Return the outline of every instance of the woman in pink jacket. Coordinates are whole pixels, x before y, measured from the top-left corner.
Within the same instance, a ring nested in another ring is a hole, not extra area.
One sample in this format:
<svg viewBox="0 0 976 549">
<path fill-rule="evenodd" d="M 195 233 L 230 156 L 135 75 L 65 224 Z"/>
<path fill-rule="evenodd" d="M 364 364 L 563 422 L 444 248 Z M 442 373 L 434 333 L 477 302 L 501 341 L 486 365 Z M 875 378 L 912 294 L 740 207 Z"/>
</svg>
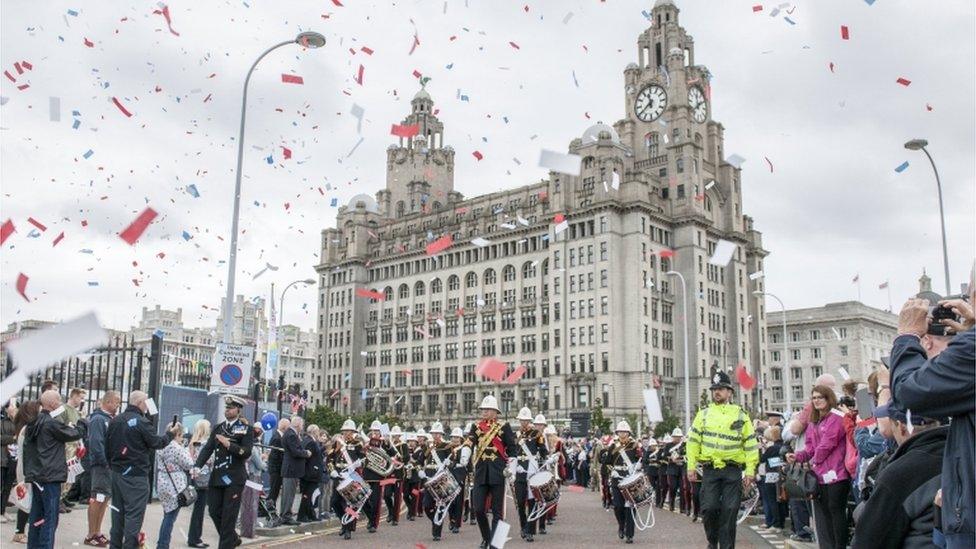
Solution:
<svg viewBox="0 0 976 549">
<path fill-rule="evenodd" d="M 810 422 L 806 430 L 804 450 L 786 456 L 789 462 L 809 462 L 818 479 L 819 489 L 814 499 L 817 536 L 822 549 L 842 549 L 847 547 L 849 534 L 846 511 L 847 498 L 850 487 L 849 475 L 845 466 L 846 442 L 843 413 L 837 409 L 838 401 L 833 390 L 822 384 L 812 389 L 811 400 L 813 407 L 810 416 Z"/>
</svg>

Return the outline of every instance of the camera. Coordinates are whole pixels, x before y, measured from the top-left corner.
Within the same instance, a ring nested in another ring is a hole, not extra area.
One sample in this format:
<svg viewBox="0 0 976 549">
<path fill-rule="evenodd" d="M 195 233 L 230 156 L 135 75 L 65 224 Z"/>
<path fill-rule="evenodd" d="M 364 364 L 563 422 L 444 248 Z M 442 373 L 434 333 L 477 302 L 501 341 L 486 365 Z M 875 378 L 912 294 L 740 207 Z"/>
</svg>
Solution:
<svg viewBox="0 0 976 549">
<path fill-rule="evenodd" d="M 944 336 L 949 335 L 947 326 L 941 323 L 941 320 L 953 320 L 959 323 L 960 317 L 954 313 L 951 308 L 943 305 L 936 305 L 929 308 L 929 313 L 930 321 L 927 330 L 927 334 L 937 336 Z M 966 299 L 967 296 L 958 295 L 956 296 L 949 296 L 944 299 Z"/>
<path fill-rule="evenodd" d="M 852 397 L 845 395 L 839 399 L 839 404 L 845 406 L 850 409 L 856 409 L 857 407 L 855 399 Z"/>
</svg>

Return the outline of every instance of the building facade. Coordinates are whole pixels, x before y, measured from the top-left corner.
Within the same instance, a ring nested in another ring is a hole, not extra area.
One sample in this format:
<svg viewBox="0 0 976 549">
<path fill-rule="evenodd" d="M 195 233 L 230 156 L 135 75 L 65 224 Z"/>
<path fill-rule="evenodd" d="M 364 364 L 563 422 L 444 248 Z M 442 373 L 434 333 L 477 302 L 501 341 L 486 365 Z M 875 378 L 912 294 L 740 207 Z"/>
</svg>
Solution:
<svg viewBox="0 0 976 549">
<path fill-rule="evenodd" d="M 277 371 L 279 375 L 283 375 L 286 386 L 297 385 L 303 390 L 309 390 L 309 406 L 313 407 L 323 402 L 322 387 L 323 374 L 316 369 L 317 350 L 316 346 L 317 334 L 312 330 L 303 331 L 298 326 L 290 325 L 279 326 L 277 333 L 278 353 Z M 258 352 L 259 360 L 263 366 L 267 363 L 267 347 L 263 346 Z M 262 377 L 264 374 L 264 367 L 262 366 Z"/>
<path fill-rule="evenodd" d="M 433 99 L 425 89 L 417 93 L 402 124 L 417 126 L 418 133 L 388 147 L 386 188 L 376 193 L 376 201 L 357 199 L 339 210 L 336 226 L 322 230 L 317 353 L 326 401 L 344 412 L 371 409 L 428 418 L 471 417 L 484 394 L 496 394 L 505 414 L 525 404 L 554 418 L 601 404 L 614 416 L 643 413 L 642 389 L 658 386 L 664 406 L 679 415 L 684 405 L 684 320 L 688 321 L 690 398 L 696 404 L 716 367 L 730 370 L 742 362 L 757 376 L 765 346 L 760 336 L 764 317 L 749 274 L 761 270 L 764 256 L 760 234 L 742 211 L 741 170 L 724 160 L 723 126 L 711 118 L 708 69 L 695 63 L 694 41 L 678 23 L 679 10 L 670 0 L 658 0 L 652 11 L 652 25 L 637 38 L 637 62 L 625 67 L 622 91 L 625 117 L 612 126 L 598 123 L 570 142 L 567 152 L 582 158 L 580 175 L 551 172 L 543 181 L 502 192 L 467 199 L 454 189 L 454 150 L 444 141 L 444 124 L 436 117 Z M 506 363 L 507 374 L 524 365 L 526 373 L 515 383 L 493 383 L 475 375 L 479 362 L 490 357 Z M 732 262 L 720 268 L 707 263 L 720 239 L 735 244 Z M 688 286 L 684 292 L 669 271 L 680 272 Z M 753 393 L 739 397 L 752 405 Z"/>
<path fill-rule="evenodd" d="M 897 315 L 853 301 L 828 304 L 822 307 L 786 310 L 786 334 L 783 333 L 783 314 L 780 310 L 767 314 L 768 356 L 762 378 L 763 400 L 766 409 L 786 410 L 786 391 L 790 389 L 793 409 L 799 409 L 807 399 L 817 377 L 823 374 L 832 374 L 840 384 L 844 379 L 841 369 L 854 379 L 866 382 L 867 376 L 882 364 L 881 357 L 889 355 L 897 330 Z"/>
</svg>

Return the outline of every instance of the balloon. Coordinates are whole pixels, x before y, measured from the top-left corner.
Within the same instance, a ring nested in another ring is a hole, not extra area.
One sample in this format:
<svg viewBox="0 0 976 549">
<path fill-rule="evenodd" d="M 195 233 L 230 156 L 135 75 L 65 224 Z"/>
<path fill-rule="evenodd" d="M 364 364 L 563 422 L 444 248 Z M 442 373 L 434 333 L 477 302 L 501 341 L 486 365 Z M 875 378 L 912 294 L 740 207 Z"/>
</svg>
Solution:
<svg viewBox="0 0 976 549">
<path fill-rule="evenodd" d="M 277 416 L 272 412 L 266 412 L 262 417 L 260 422 L 262 427 L 265 431 L 269 431 L 273 429 L 277 426 L 278 420 Z"/>
</svg>

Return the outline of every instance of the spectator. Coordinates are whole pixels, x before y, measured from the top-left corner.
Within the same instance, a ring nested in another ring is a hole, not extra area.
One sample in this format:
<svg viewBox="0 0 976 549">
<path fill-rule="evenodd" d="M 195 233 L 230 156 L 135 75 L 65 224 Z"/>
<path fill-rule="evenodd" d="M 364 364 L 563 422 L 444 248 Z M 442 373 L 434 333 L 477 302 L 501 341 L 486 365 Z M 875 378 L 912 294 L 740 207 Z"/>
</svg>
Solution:
<svg viewBox="0 0 976 549">
<path fill-rule="evenodd" d="M 188 474 L 195 464 L 183 442 L 183 425 L 177 422 L 170 426 L 169 431 L 174 435 L 171 441 L 161 450 L 156 454 L 156 491 L 164 513 L 157 540 L 156 549 L 169 549 L 173 528 L 181 508 L 178 497 L 189 485 L 189 479 Z"/>
<path fill-rule="evenodd" d="M 935 515 L 934 499 L 941 483 L 942 460 L 949 428 L 942 425 L 936 420 L 919 416 L 909 418 L 905 411 L 893 405 L 888 410 L 889 417 L 894 421 L 894 437 L 898 444 L 898 448 L 879 476 L 870 497 L 856 512 L 856 525 L 852 547 L 856 549 L 897 547 L 908 548 L 925 548 L 933 546 L 932 538 Z"/>
<path fill-rule="evenodd" d="M 24 440 L 27 426 L 35 421 L 40 411 L 40 403 L 36 401 L 27 401 L 19 408 L 15 418 L 14 427 L 17 434 L 16 446 L 18 450 L 18 457 L 16 469 L 16 475 L 17 485 L 25 489 L 29 489 L 25 482 L 24 471 L 25 461 L 23 457 Z M 27 537 L 25 532 L 29 514 L 18 507 L 15 533 L 12 539 L 14 543 L 27 544 Z"/>
<path fill-rule="evenodd" d="M 246 465 L 248 476 L 248 483 L 254 483 L 262 488 L 258 489 L 251 485 L 246 483 L 241 495 L 241 507 L 238 519 L 240 536 L 250 538 L 255 538 L 254 528 L 258 512 L 258 500 L 263 489 L 262 475 L 268 468 L 259 451 L 252 451 Z M 255 440 L 261 440 L 263 430 L 260 424 L 253 424 Z"/>
<path fill-rule="evenodd" d="M 282 505 L 280 513 L 283 525 L 298 525 L 292 514 L 292 509 L 296 493 L 299 491 L 299 483 L 305 472 L 306 459 L 310 456 L 310 452 L 304 448 L 302 441 L 304 422 L 300 416 L 293 416 L 290 427 L 283 436 L 284 457 L 282 467 Z"/>
<path fill-rule="evenodd" d="M 205 548 L 210 546 L 202 541 L 202 531 L 207 505 L 207 489 L 209 484 L 213 460 L 211 458 L 204 466 L 199 469 L 197 476 L 193 479 L 197 497 L 194 503 L 187 538 L 187 546 L 194 548 Z M 191 459 L 196 460 L 202 448 L 209 439 L 211 430 L 211 422 L 205 419 L 201 419 L 196 422 L 190 441 L 188 449 Z"/>
<path fill-rule="evenodd" d="M 51 414 L 56 411 L 55 416 L 65 413 L 61 405 L 61 397 L 56 391 L 52 390 L 42 394 L 40 399 L 41 411 L 33 422 L 27 428 L 23 446 L 24 472 L 25 482 L 32 485 L 32 501 L 29 519 L 28 545 L 32 548 L 53 548 L 58 521 L 61 486 L 68 479 L 68 469 L 65 457 L 65 443 L 80 440 L 85 434 L 85 424 L 66 424 L 56 420 Z"/>
<path fill-rule="evenodd" d="M 813 402 L 810 400 L 805 403 L 803 408 L 791 419 L 790 426 L 791 431 L 794 436 L 801 437 L 806 432 L 810 416 L 813 409 Z M 823 374 L 814 381 L 814 386 L 825 386 L 834 391 L 836 390 L 836 380 L 832 374 Z M 802 438 L 797 450 L 802 449 L 803 445 Z"/>
<path fill-rule="evenodd" d="M 114 391 L 107 391 L 102 397 L 99 408 L 90 415 L 86 448 L 86 457 L 90 488 L 90 499 L 87 513 L 88 525 L 88 534 L 82 543 L 96 547 L 107 547 L 110 540 L 100 531 L 112 492 L 111 473 L 109 469 L 106 451 L 106 440 L 109 423 L 118 412 L 121 402 L 120 395 Z"/>
<path fill-rule="evenodd" d="M 898 406 L 915 414 L 931 417 L 952 417 L 944 455 L 942 471 L 942 532 L 950 549 L 976 547 L 976 530 L 973 525 L 976 512 L 976 488 L 974 448 L 976 444 L 976 371 L 973 366 L 976 356 L 976 321 L 971 304 L 976 300 L 976 266 L 969 283 L 970 303 L 957 299 L 939 302 L 954 313 L 959 320 L 940 320 L 941 324 L 956 334 L 945 349 L 934 358 L 928 359 L 921 340 L 928 330 L 929 309 L 927 300 L 910 299 L 901 310 L 899 317 L 899 336 L 895 339 L 890 359 L 891 369 L 891 390 Z"/>
<path fill-rule="evenodd" d="M 318 520 L 315 513 L 316 502 L 313 494 L 318 490 L 323 476 L 324 466 L 322 451 L 318 441 L 320 430 L 317 425 L 309 425 L 302 439 L 303 448 L 309 452 L 309 456 L 306 460 L 304 473 L 300 480 L 301 498 L 298 516 L 298 522 L 313 522 Z"/>
<path fill-rule="evenodd" d="M 0 411 L 0 523 L 6 523 L 10 520 L 6 517 L 6 509 L 8 505 L 8 498 L 12 487 L 16 479 L 17 460 L 16 453 L 11 454 L 10 447 L 16 448 L 17 434 L 14 423 L 17 412 L 17 405 L 15 399 L 10 399 Z"/>
<path fill-rule="evenodd" d="M 84 389 L 75 387 L 71 389 L 64 407 L 64 422 L 76 425 L 83 416 L 83 406 L 88 392 Z M 71 482 L 64 485 L 63 490 L 62 507 L 67 507 L 61 511 L 65 512 L 75 506 L 76 502 L 88 495 L 84 487 L 88 482 L 86 469 Z M 71 442 L 65 445 L 65 459 L 70 460 L 76 457 L 84 456 L 85 452 L 80 449 L 84 447 L 84 440 L 75 442 Z"/>
<path fill-rule="evenodd" d="M 321 464 L 323 473 L 321 477 L 319 488 L 320 492 L 318 500 L 318 516 L 320 521 L 328 518 L 329 509 L 329 503 L 331 500 L 331 477 L 327 474 L 326 459 L 331 450 L 330 437 L 328 433 L 324 429 L 320 431 L 318 439 L 320 452 L 322 457 Z"/>
<path fill-rule="evenodd" d="M 271 449 L 267 463 L 268 469 L 270 487 L 267 500 L 272 506 L 277 507 L 277 502 L 282 486 L 282 479 L 281 472 L 284 455 L 282 450 L 283 448 L 283 437 L 290 427 L 290 421 L 286 418 L 281 418 L 278 423 L 270 439 L 269 444 Z"/>
<path fill-rule="evenodd" d="M 764 481 L 759 487 L 764 510 L 766 528 L 776 533 L 781 532 L 785 527 L 785 520 L 787 512 L 787 502 L 778 500 L 778 488 L 782 466 L 781 451 L 783 447 L 781 436 L 781 428 L 775 425 L 767 428 L 764 432 L 764 437 L 768 442 L 761 458 L 761 462 L 764 466 L 765 474 Z"/>
<path fill-rule="evenodd" d="M 849 476 L 844 464 L 846 442 L 843 421 L 844 413 L 837 409 L 837 396 L 829 386 L 817 385 L 811 392 L 812 409 L 809 416 L 809 425 L 805 433 L 806 443 L 803 450 L 787 455 L 788 462 L 810 462 L 818 480 L 819 489 L 814 501 L 817 538 L 821 548 L 832 549 L 846 549 L 848 539 L 848 528 L 846 510 L 847 497 L 850 489 Z"/>
<path fill-rule="evenodd" d="M 113 549 L 136 549 L 139 545 L 139 536 L 150 494 L 149 477 L 151 466 L 152 450 L 165 448 L 174 438 L 173 426 L 162 436 L 156 435 L 154 427 L 148 418 L 148 395 L 141 391 L 133 391 L 129 396 L 128 404 L 123 413 L 115 417 L 109 425 L 106 440 L 106 454 L 112 474 L 112 494 L 113 506 L 110 545 Z"/>
</svg>

